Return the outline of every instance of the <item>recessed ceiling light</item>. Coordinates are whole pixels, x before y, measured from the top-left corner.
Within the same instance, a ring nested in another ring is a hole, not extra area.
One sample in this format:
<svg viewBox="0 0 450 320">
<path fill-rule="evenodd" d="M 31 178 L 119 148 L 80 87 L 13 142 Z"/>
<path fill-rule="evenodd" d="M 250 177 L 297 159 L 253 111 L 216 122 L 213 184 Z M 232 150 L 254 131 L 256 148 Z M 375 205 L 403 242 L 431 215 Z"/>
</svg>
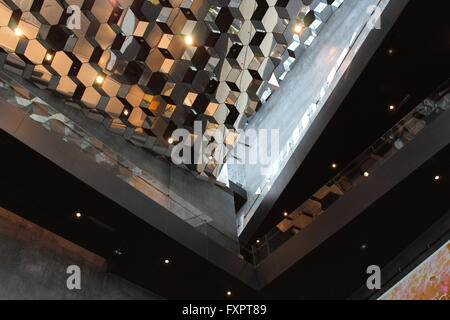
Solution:
<svg viewBox="0 0 450 320">
<path fill-rule="evenodd" d="M 131 113 L 130 112 L 128 109 L 125 109 L 123 112 L 124 115 L 127 116 Z"/>
<path fill-rule="evenodd" d="M 192 36 L 191 35 L 187 35 L 185 38 L 185 41 L 186 45 L 190 46 L 193 45 L 194 40 Z"/>
<path fill-rule="evenodd" d="M 296 24 L 293 30 L 296 35 L 297 33 L 297 35 L 301 33 L 303 30 L 303 29 L 302 25 L 298 24 Z"/>
<path fill-rule="evenodd" d="M 75 215 L 76 218 L 79 219 L 83 216 L 82 215 L 80 212 L 76 212 Z"/>
<path fill-rule="evenodd" d="M 334 170 L 335 169 L 339 166 L 335 163 L 332 163 L 331 166 Z"/>
<path fill-rule="evenodd" d="M 165 259 L 164 262 L 164 264 L 170 264 L 170 260 L 169 259 Z"/>
<path fill-rule="evenodd" d="M 360 247 L 360 249 L 364 251 L 365 250 L 369 247 L 368 246 L 366 243 L 363 243 Z"/>
<path fill-rule="evenodd" d="M 283 214 L 285 218 L 286 217 L 289 215 L 288 212 L 284 212 Z"/>
<path fill-rule="evenodd" d="M 174 140 L 171 136 L 168 140 L 169 145 L 170 144 L 173 144 L 174 142 Z"/>
<path fill-rule="evenodd" d="M 389 48 L 387 51 L 387 53 L 389 56 L 393 56 L 395 54 L 395 50 L 393 48 Z"/>
<path fill-rule="evenodd" d="M 364 177 L 369 177 L 370 175 L 371 174 L 367 171 L 366 171 L 363 173 Z"/>
<path fill-rule="evenodd" d="M 46 62 L 47 61 L 51 61 L 53 58 L 53 54 L 49 53 L 47 53 L 45 57 Z"/>
<path fill-rule="evenodd" d="M 20 37 L 21 36 L 23 36 L 23 30 L 19 28 L 15 28 L 14 31 L 15 34 Z"/>
<path fill-rule="evenodd" d="M 396 108 L 395 105 L 390 105 L 389 108 L 390 111 L 396 110 L 394 109 Z"/>
<path fill-rule="evenodd" d="M 100 85 L 104 82 L 105 78 L 104 76 L 100 75 L 99 74 L 96 78 L 96 83 Z"/>
<path fill-rule="evenodd" d="M 232 293 L 229 289 L 226 293 L 227 296 L 232 296 Z"/>
<path fill-rule="evenodd" d="M 258 244 L 261 242 L 258 238 L 256 241 L 257 245 Z"/>
<path fill-rule="evenodd" d="M 441 180 L 441 176 L 437 175 L 434 177 L 435 182 L 436 181 L 440 181 Z"/>
</svg>

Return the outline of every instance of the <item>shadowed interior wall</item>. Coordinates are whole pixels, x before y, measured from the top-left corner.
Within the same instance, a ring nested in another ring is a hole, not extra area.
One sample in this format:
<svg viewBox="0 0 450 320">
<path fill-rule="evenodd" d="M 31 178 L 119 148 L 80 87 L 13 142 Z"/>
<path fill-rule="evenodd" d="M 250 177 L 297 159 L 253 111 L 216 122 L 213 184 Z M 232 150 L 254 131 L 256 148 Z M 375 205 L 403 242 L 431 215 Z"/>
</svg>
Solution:
<svg viewBox="0 0 450 320">
<path fill-rule="evenodd" d="M 0 299 L 134 299 L 151 300 L 160 299 L 160 297 L 121 278 L 107 272 L 107 260 L 92 253 L 0 207 Z M 67 267 L 71 265 L 78 265 L 81 269 L 81 290 L 69 290 L 66 285 L 67 278 L 71 275 L 66 273 Z"/>
</svg>

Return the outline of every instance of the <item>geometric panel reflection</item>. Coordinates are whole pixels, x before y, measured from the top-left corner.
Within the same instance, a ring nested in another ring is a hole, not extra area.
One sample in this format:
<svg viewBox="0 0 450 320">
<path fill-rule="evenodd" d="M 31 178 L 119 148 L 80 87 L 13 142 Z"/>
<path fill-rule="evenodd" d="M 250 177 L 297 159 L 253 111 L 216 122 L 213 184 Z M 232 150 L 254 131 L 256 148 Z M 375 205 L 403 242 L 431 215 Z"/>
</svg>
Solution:
<svg viewBox="0 0 450 320">
<path fill-rule="evenodd" d="M 201 121 L 203 136 L 192 136 L 206 146 L 203 162 L 189 168 L 204 176 L 217 177 L 220 171 L 215 154 L 227 155 L 236 140 L 236 129 L 244 129 L 250 118 L 277 88 L 293 64 L 319 33 L 325 23 L 344 0 L 90 0 L 0 0 L 0 68 L 17 73 L 39 87 L 50 91 L 63 99 L 67 105 L 83 110 L 87 116 L 98 121 L 133 144 L 163 155 L 170 155 L 170 137 L 176 128 L 185 128 L 192 132 L 194 121 Z M 216 131 L 220 131 L 224 141 L 213 138 Z"/>
</svg>

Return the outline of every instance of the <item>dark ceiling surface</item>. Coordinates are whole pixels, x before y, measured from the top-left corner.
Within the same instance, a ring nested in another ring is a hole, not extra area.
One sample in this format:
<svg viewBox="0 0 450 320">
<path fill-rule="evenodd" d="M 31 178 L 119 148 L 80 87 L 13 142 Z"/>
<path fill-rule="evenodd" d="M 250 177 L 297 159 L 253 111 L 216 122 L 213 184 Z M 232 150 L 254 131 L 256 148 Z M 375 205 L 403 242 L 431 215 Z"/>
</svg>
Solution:
<svg viewBox="0 0 450 320">
<path fill-rule="evenodd" d="M 163 297 L 175 299 L 226 299 L 226 290 L 233 291 L 232 298 L 269 299 L 343 299 L 348 297 L 366 281 L 365 268 L 372 263 L 383 266 L 450 209 L 450 168 L 450 145 L 445 148 L 350 223 L 261 291 L 256 292 L 168 237 L 152 228 L 116 204 L 8 135 L 0 131 L 0 146 L 2 153 L 0 160 L 0 205 L 87 249 L 111 260 L 111 271 L 148 288 Z M 449 28 L 446 24 L 447 0 L 435 1 L 434 10 L 424 11 L 420 0 L 412 0 L 346 100 L 274 209 L 271 221 L 266 223 L 267 228 L 272 227 L 285 209 L 293 209 L 336 173 L 330 169 L 330 162 L 337 162 L 341 168 L 396 122 L 449 76 Z M 394 112 L 388 110 L 389 104 L 398 104 L 408 94 L 412 97 L 399 109 Z M 82 219 L 76 220 L 73 214 L 78 211 L 83 213 Z M 396 51 L 393 56 L 385 54 L 390 47 Z M 433 180 L 436 175 L 443 176 L 439 183 Z M 164 259 L 171 259 L 169 266 L 163 263 Z M 361 244 L 367 244 L 367 249 L 361 251 Z M 118 248 L 123 254 L 119 256 L 115 252 Z M 422 28 L 426 19 L 428 28 Z"/>
<path fill-rule="evenodd" d="M 0 205 L 13 212 L 97 254 L 109 259 L 111 271 L 156 293 L 163 297 L 171 299 L 225 299 L 227 290 L 233 291 L 232 299 L 346 299 L 365 282 L 367 266 L 373 264 L 383 266 L 447 212 L 450 207 L 448 192 L 450 188 L 450 146 L 448 146 L 340 231 L 262 290 L 257 292 L 157 230 L 145 223 L 4 132 L 0 130 L 0 147 L 3 155 L 0 159 Z M 73 214 L 78 211 L 83 213 L 82 219 L 76 219 Z M 433 181 L 436 175 L 443 176 L 439 182 Z M 367 250 L 361 250 L 362 243 L 367 245 Z M 165 265 L 164 259 L 169 259 L 172 263 Z M 118 248 L 122 255 L 114 253 Z"/>
<path fill-rule="evenodd" d="M 424 10 L 424 0 L 411 0 L 367 66 L 347 97 L 273 207 L 253 237 L 252 242 L 265 234 L 283 219 L 283 213 L 293 211 L 326 183 L 377 139 L 401 119 L 449 77 L 450 73 L 450 22 L 448 15 L 450 4 L 447 0 L 433 0 L 433 10 Z M 389 110 L 390 105 L 396 105 L 394 112 Z M 331 167 L 332 162 L 338 165 L 337 170 Z"/>
<path fill-rule="evenodd" d="M 365 269 L 371 265 L 377 265 L 383 268 L 411 243 L 449 211 L 450 207 L 449 191 L 450 187 L 450 144 L 407 178 L 373 204 L 345 227 L 324 242 L 316 249 L 266 287 L 262 293 L 278 299 L 339 299 L 348 298 L 355 291 L 365 284 L 368 277 Z M 433 179 L 437 175 L 442 175 L 442 180 L 437 182 Z M 366 249 L 361 248 L 365 245 Z"/>
<path fill-rule="evenodd" d="M 128 279 L 147 288 L 165 298 L 177 299 L 186 298 L 197 299 L 204 298 L 215 299 L 226 298 L 227 290 L 233 289 L 235 298 L 246 297 L 256 297 L 256 293 L 247 286 L 174 240 L 151 226 L 56 165 L 0 129 L 0 147 L 3 155 L 0 159 L 0 206 L 58 235 L 109 260 L 111 270 Z M 75 215 L 78 211 L 83 215 L 79 220 Z M 169 265 L 164 264 L 165 259 L 172 261 Z M 117 251 L 123 253 L 118 256 Z"/>
</svg>

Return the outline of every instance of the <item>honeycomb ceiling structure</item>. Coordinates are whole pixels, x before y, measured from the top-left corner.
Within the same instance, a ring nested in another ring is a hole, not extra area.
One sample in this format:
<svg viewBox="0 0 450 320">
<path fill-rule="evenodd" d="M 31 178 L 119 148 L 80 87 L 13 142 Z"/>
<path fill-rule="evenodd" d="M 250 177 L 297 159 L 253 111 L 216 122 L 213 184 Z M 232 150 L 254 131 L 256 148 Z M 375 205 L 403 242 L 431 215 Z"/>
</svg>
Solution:
<svg viewBox="0 0 450 320">
<path fill-rule="evenodd" d="M 328 19 L 344 0 L 94 0 L 0 0 L 0 68 L 18 74 L 31 83 L 58 96 L 70 107 L 77 108 L 135 145 L 168 156 L 172 147 L 171 135 L 176 128 L 185 128 L 206 147 L 200 164 L 187 166 L 195 173 L 214 178 L 220 174 L 221 164 L 227 157 L 237 138 L 237 130 L 244 129 L 250 118 L 277 88 L 295 61 L 301 59 L 301 54 L 312 42 Z M 203 135 L 193 135 L 194 121 L 201 121 Z"/>
</svg>

